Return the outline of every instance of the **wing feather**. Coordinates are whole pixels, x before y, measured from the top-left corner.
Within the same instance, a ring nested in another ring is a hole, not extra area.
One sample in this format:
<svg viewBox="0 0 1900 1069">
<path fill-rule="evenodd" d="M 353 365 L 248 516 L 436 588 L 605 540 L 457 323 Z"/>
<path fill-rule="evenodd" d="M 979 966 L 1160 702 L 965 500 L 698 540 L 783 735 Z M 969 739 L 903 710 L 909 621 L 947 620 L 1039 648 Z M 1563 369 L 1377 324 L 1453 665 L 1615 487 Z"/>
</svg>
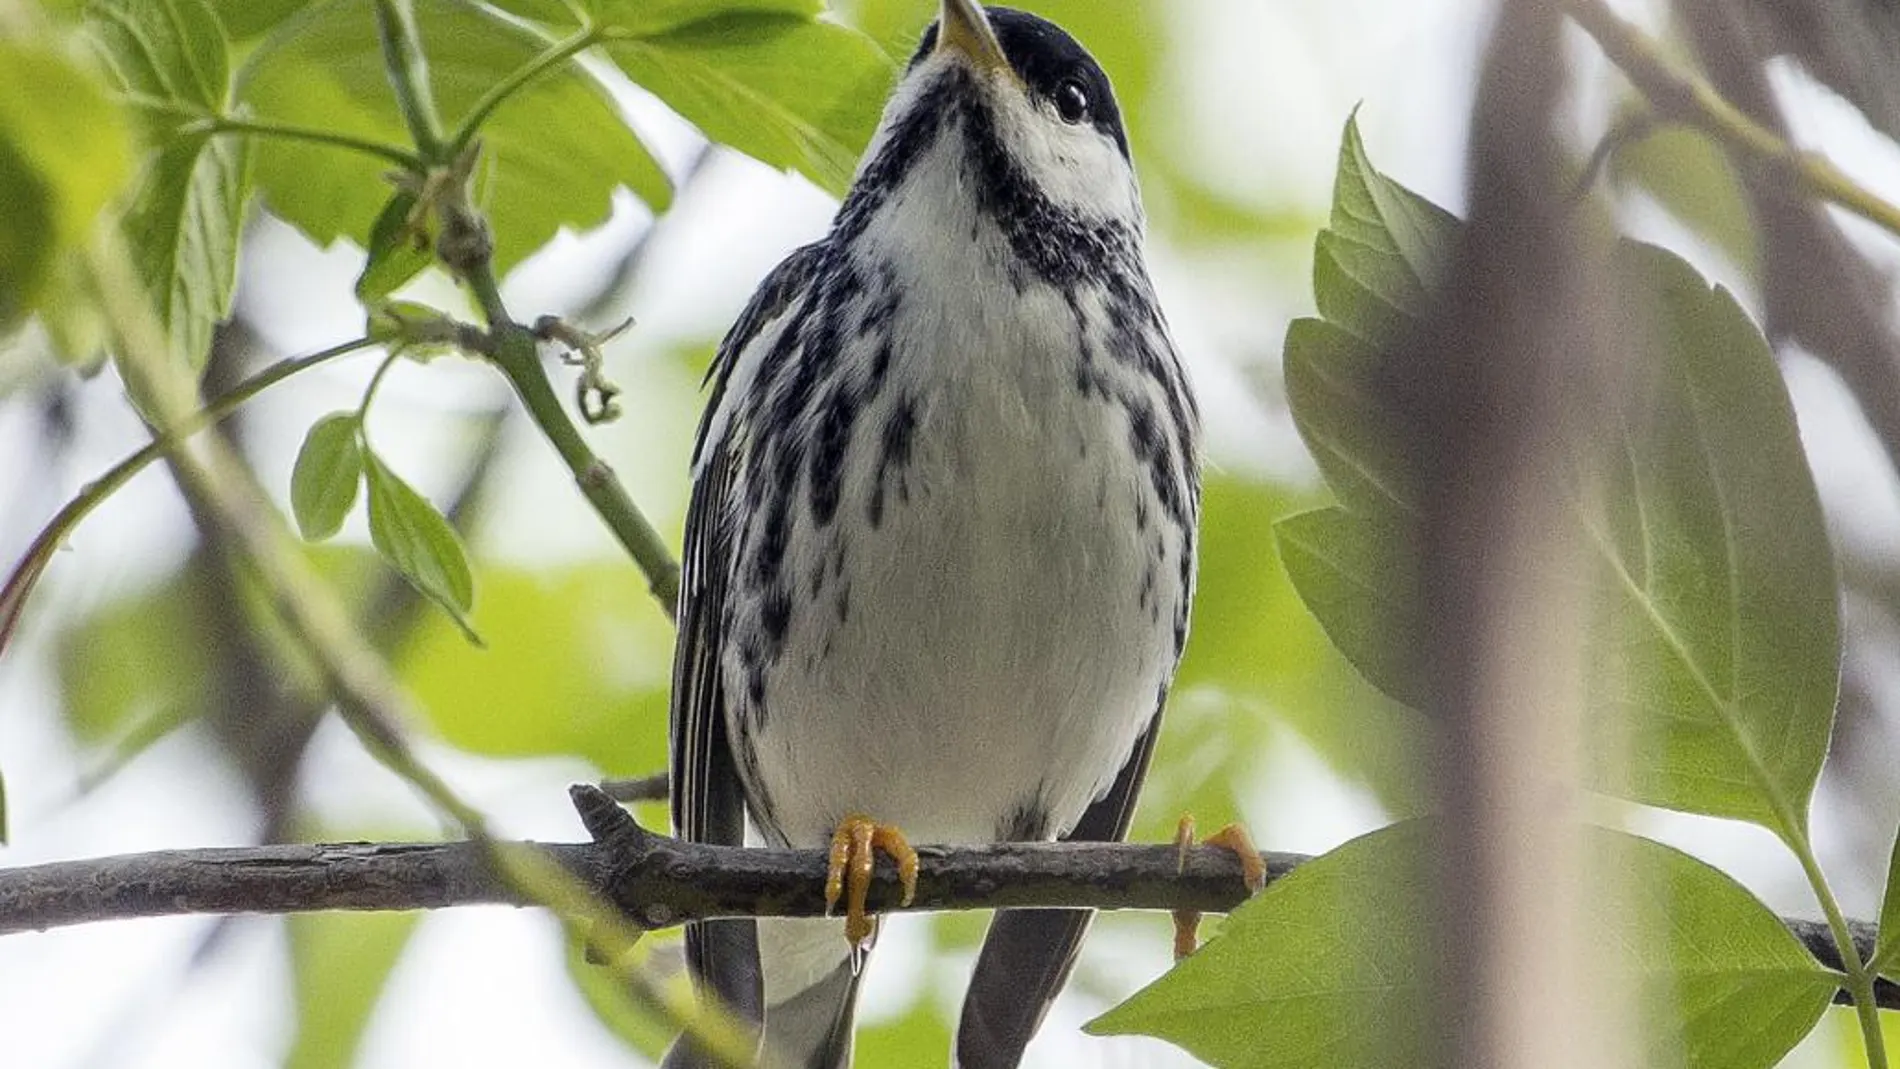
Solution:
<svg viewBox="0 0 1900 1069">
<path fill-rule="evenodd" d="M 708 376 L 713 388 L 700 424 L 693 455 L 694 483 L 686 520 L 669 735 L 671 767 L 669 798 L 676 836 L 695 842 L 742 845 L 745 837 L 746 803 L 728 732 L 721 668 L 727 590 L 733 568 L 733 546 L 737 519 L 734 487 L 739 413 L 725 410 L 744 400 L 727 394 L 735 371 L 763 331 L 782 316 L 811 281 L 822 246 L 808 246 L 792 254 L 768 276 L 721 345 Z M 760 1020 L 763 1000 L 755 925 L 749 921 L 726 920 L 687 925 L 686 961 L 703 989 L 745 1020 Z M 704 1058 L 684 1042 L 668 1055 L 667 1066 L 697 1066 Z"/>
</svg>

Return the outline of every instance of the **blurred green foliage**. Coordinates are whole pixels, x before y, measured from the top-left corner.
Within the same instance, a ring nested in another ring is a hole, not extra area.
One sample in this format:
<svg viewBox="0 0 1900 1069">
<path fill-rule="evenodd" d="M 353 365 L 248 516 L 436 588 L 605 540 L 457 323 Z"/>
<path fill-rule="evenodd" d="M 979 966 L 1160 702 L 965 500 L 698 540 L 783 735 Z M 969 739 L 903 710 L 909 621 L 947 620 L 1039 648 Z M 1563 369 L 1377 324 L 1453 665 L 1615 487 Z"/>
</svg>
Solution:
<svg viewBox="0 0 1900 1069">
<path fill-rule="evenodd" d="M 421 918 L 414 914 L 323 913 L 298 915 L 287 919 L 297 1021 L 296 1032 L 283 1062 L 284 1069 L 331 1069 L 351 1065 L 390 975 Z"/>
<path fill-rule="evenodd" d="M 1643 191 L 1695 233 L 1712 243 L 1751 279 L 1761 279 L 1759 241 L 1746 192 L 1728 156 L 1704 134 L 1679 126 L 1665 126 L 1649 130 L 1616 149 L 1610 160 L 1609 175 L 1619 187 Z"/>
<path fill-rule="evenodd" d="M 495 757 L 565 755 L 583 758 L 606 775 L 637 776 L 665 768 L 667 697 L 670 686 L 672 632 L 630 564 L 611 561 L 535 572 L 491 567 L 480 569 L 481 602 L 473 616 L 486 648 L 472 647 L 452 625 L 436 616 L 425 620 L 404 647 L 397 665 L 444 741 L 471 752 Z"/>
<path fill-rule="evenodd" d="M 99 339 L 98 318 L 78 277 L 77 260 L 88 237 L 131 179 L 135 164 L 130 121 L 75 52 L 52 41 L 23 37 L 0 38 L 0 204 L 6 205 L 7 225 L 0 227 L 0 333 L 8 332 L 33 313 L 40 316 L 74 362 L 91 357 Z"/>
</svg>

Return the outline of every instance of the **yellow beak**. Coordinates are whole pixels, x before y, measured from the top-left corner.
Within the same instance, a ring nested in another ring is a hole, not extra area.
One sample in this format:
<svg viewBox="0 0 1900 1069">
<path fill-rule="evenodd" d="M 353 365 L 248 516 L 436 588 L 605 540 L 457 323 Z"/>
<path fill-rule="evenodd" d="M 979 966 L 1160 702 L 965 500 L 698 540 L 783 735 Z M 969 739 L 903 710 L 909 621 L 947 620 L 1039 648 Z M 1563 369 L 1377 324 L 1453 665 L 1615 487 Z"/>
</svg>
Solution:
<svg viewBox="0 0 1900 1069">
<path fill-rule="evenodd" d="M 976 69 L 986 72 L 1011 71 L 1009 63 L 979 0 L 942 0 L 936 53 L 953 52 L 959 54 Z"/>
</svg>

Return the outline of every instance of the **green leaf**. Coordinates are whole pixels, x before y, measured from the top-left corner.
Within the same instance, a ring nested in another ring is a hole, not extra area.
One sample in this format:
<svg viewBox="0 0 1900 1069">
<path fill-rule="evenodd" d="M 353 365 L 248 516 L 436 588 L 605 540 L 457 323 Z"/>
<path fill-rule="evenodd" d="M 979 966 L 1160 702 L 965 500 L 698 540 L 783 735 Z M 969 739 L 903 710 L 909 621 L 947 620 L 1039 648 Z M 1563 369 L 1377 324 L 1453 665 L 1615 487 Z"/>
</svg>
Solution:
<svg viewBox="0 0 1900 1069">
<path fill-rule="evenodd" d="M 182 116 L 204 118 L 222 114 L 230 89 L 228 42 L 216 13 L 205 0 L 92 0 L 86 10 L 86 30 L 124 91 L 157 109 L 150 119 L 155 130 L 163 132 Z"/>
<path fill-rule="evenodd" d="M 447 520 L 424 498 L 386 466 L 373 452 L 363 451 L 367 488 L 369 525 L 373 544 L 387 561 L 419 591 L 445 609 L 472 642 L 480 642 L 466 620 L 473 603 L 473 580 L 461 540 Z"/>
<path fill-rule="evenodd" d="M 423 622 L 402 651 L 397 670 L 442 739 L 464 751 L 495 757 L 556 756 L 585 759 L 606 775 L 635 776 L 654 773 L 667 765 L 666 723 L 674 634 L 654 605 L 637 570 L 620 561 L 537 572 L 508 568 L 484 568 L 480 575 L 484 649 L 473 649 L 450 624 L 438 618 Z"/>
<path fill-rule="evenodd" d="M 1395 431 L 1400 419 L 1381 404 L 1373 387 L 1381 358 L 1379 350 L 1334 323 L 1316 319 L 1298 319 L 1289 324 L 1284 347 L 1284 369 L 1288 402 L 1301 434 L 1331 488 L 1350 511 L 1367 517 L 1386 518 L 1411 513 L 1417 508 L 1401 441 Z"/>
<path fill-rule="evenodd" d="M 1651 246 L 1625 245 L 1613 269 L 1649 338 L 1630 366 L 1655 369 L 1648 408 L 1626 415 L 1620 458 L 1587 531 L 1602 567 L 1600 601 L 1608 617 L 1598 631 L 1592 704 L 1607 714 L 1598 734 L 1599 775 L 1608 788 L 1651 804 L 1757 822 L 1786 836 L 1805 829 L 1808 803 L 1827 749 L 1838 685 L 1840 646 L 1836 578 L 1823 518 L 1788 396 L 1766 342 L 1726 290 L 1712 288 L 1678 257 Z"/>
<path fill-rule="evenodd" d="M 585 13 L 594 25 L 605 28 L 615 35 L 646 35 L 665 31 L 690 23 L 729 15 L 774 14 L 815 20 L 825 9 L 825 0 L 570 0 L 489 0 L 494 6 L 524 18 L 556 25 L 572 26 L 575 22 L 576 9 Z"/>
<path fill-rule="evenodd" d="M 71 319 L 79 306 L 91 304 L 70 265 L 104 213 L 120 195 L 131 175 L 133 154 L 129 126 L 98 80 L 57 47 L 24 39 L 0 38 L 0 203 L 6 206 L 6 222 L 0 229 L 0 332 L 34 312 L 48 313 L 51 319 Z M 92 353 L 68 350 L 61 354 L 68 359 L 86 359 Z"/>
<path fill-rule="evenodd" d="M 1409 655 L 1418 632 L 1416 586 L 1409 567 L 1406 537 L 1402 529 L 1353 515 L 1338 507 L 1305 512 L 1282 520 L 1275 527 L 1282 562 L 1295 588 L 1335 645 L 1373 685 L 1394 698 L 1418 709 L 1426 696 Z"/>
<path fill-rule="evenodd" d="M 1894 966 L 1900 962 L 1900 839 L 1897 839 L 1890 857 L 1889 867 L 1878 924 L 1878 940 L 1876 950 L 1869 967 L 1893 980 Z"/>
<path fill-rule="evenodd" d="M 213 0 L 217 14 L 231 39 L 239 41 L 246 41 L 266 34 L 310 4 L 313 0 Z"/>
<path fill-rule="evenodd" d="M 642 35 L 666 31 L 691 23 L 731 16 L 774 15 L 815 21 L 825 10 L 825 0 L 675 0 L 584 0 L 601 24 L 619 32 Z"/>
<path fill-rule="evenodd" d="M 1169 1040 L 1215 1067 L 1369 1069 L 1429 1062 L 1436 969 L 1431 959 L 1437 897 L 1429 877 L 1435 839 L 1430 822 L 1411 822 L 1370 834 L 1308 863 L 1232 914 L 1216 938 L 1165 976 L 1088 1026 L 1096 1034 L 1143 1034 Z M 1678 851 L 1631 835 L 1587 830 L 1590 924 L 1613 982 L 1635 993 L 1629 1003 L 1644 1014 L 1645 1064 L 1734 1069 L 1774 1066 L 1819 1020 L 1840 980 L 1814 960 L 1768 908 L 1723 873 Z"/>
<path fill-rule="evenodd" d="M 580 0 L 572 7 L 564 0 L 489 0 L 491 6 L 525 19 L 566 27 L 577 24 L 576 10 L 589 11 L 594 5 L 586 0 Z"/>
<path fill-rule="evenodd" d="M 213 327 L 230 316 L 244 214 L 249 195 L 249 150 L 243 139 L 197 135 L 172 142 L 148 162 L 138 197 L 128 210 L 125 226 L 139 269 L 168 328 L 173 355 L 194 370 L 201 369 L 210 354 Z"/>
<path fill-rule="evenodd" d="M 374 308 L 434 263 L 433 236 L 426 231 L 419 231 L 412 221 L 418 202 L 413 194 L 402 192 L 392 197 L 372 226 L 367 253 L 367 261 L 355 287 L 356 296 L 365 307 Z"/>
<path fill-rule="evenodd" d="M 358 413 L 350 411 L 333 413 L 316 423 L 309 431 L 294 464 L 291 485 L 292 512 L 305 540 L 320 541 L 335 536 L 355 504 L 364 472 Z"/>
<path fill-rule="evenodd" d="M 147 125 L 155 150 L 144 163 L 135 200 L 127 212 L 124 230 L 139 270 L 168 329 L 174 356 L 193 369 L 201 368 L 209 353 L 212 328 L 230 314 L 243 217 L 249 194 L 249 151 L 244 138 L 180 132 L 182 122 L 225 115 L 230 95 L 228 45 L 216 15 L 205 0 L 94 0 L 87 12 L 87 30 L 124 91 L 148 105 Z"/>
<path fill-rule="evenodd" d="M 1752 279 L 1761 278 L 1760 251 L 1748 194 L 1728 154 L 1708 136 L 1688 126 L 1664 126 L 1618 148 L 1611 157 L 1608 173 L 1620 188 L 1641 190 L 1696 233 L 1717 246 Z"/>
<path fill-rule="evenodd" d="M 1315 248 L 1314 287 L 1316 300 L 1322 316 L 1376 346 L 1394 337 L 1398 324 L 1425 311 L 1430 284 L 1437 278 L 1458 234 L 1457 219 L 1374 169 L 1367 156 L 1354 118 L 1348 118 L 1342 141 L 1330 228 L 1320 233 Z"/>
<path fill-rule="evenodd" d="M 650 17 L 631 18 L 643 8 L 613 6 L 630 17 L 625 27 L 608 23 L 620 35 L 607 46 L 607 53 L 623 71 L 712 138 L 772 166 L 796 169 L 835 194 L 843 194 L 878 121 L 895 72 L 890 62 L 870 39 L 840 25 L 787 14 L 731 12 L 656 31 Z"/>
<path fill-rule="evenodd" d="M 1343 135 L 1330 227 L 1345 243 L 1397 260 L 1391 277 L 1405 280 L 1396 287 L 1410 296 L 1421 296 L 1440 273 L 1462 225 L 1456 217 L 1377 170 L 1369 159 L 1354 116 L 1348 119 Z"/>
<path fill-rule="evenodd" d="M 104 754 L 109 765 L 119 766 L 199 713 L 209 702 L 210 671 L 202 635 L 201 600 L 195 594 L 196 575 L 188 567 L 154 587 L 108 603 L 60 633 L 54 646 L 66 728 L 89 754 Z"/>
<path fill-rule="evenodd" d="M 1403 824 L 1353 841 L 1300 867 L 1229 916 L 1219 935 L 1171 971 L 1086 1027 L 1094 1035 L 1144 1034 L 1172 1042 L 1215 1067 L 1379 1067 L 1425 1063 L 1423 1040 L 1431 969 L 1426 956 L 1431 922 L 1427 832 L 1420 824 Z"/>
<path fill-rule="evenodd" d="M 293 1043 L 282 1064 L 288 1069 L 323 1069 L 352 1065 L 366 1028 L 390 976 L 415 929 L 419 913 L 334 913 L 295 914 L 287 921 L 297 1014 L 297 1028 Z"/>
<path fill-rule="evenodd" d="M 1689 1069 L 1747 1069 L 1777 1065 L 1817 1024 L 1842 982 L 1842 976 L 1821 966 L 1772 911 L 1726 873 L 1677 850 L 1642 838 L 1599 830 L 1593 834 L 1591 870 L 1598 875 L 1623 873 L 1640 904 L 1617 896 L 1622 887 L 1607 879 L 1590 898 L 1589 930 L 1619 944 L 1613 975 L 1629 977 L 1635 1008 L 1643 1013 L 1650 1065 L 1681 1065 Z"/>
<path fill-rule="evenodd" d="M 0 140 L 0 202 L 7 205 L 10 225 L 0 229 L 0 328 L 11 328 L 38 303 L 58 247 L 53 190 L 13 137 Z M 0 63 L 7 58 L 0 52 Z"/>
<path fill-rule="evenodd" d="M 578 992 L 601 1024 L 630 1050 L 640 1055 L 643 1062 L 657 1064 L 677 1033 L 677 1029 L 653 1010 L 632 998 L 613 967 L 589 961 L 584 942 L 570 935 L 564 942 L 565 967 Z M 650 951 L 652 941 L 666 937 L 656 932 L 643 940 L 632 953 L 644 955 Z"/>
<path fill-rule="evenodd" d="M 1577 471 L 1610 464 L 1603 486 L 1553 488 L 1571 499 L 1581 542 L 1595 559 L 1580 579 L 1593 600 L 1588 738 L 1595 786 L 1640 802 L 1759 823 L 1790 838 L 1800 835 L 1831 727 L 1840 649 L 1834 569 L 1818 502 L 1784 385 L 1764 339 L 1727 292 L 1709 287 L 1686 263 L 1661 249 L 1625 244 L 1605 270 L 1620 283 L 1622 319 L 1637 331 L 1630 366 L 1646 370 L 1642 401 L 1604 401 L 1621 419 L 1608 419 Z M 1414 647 L 1405 516 L 1410 509 L 1401 446 L 1382 430 L 1406 424 L 1377 408 L 1386 330 L 1416 326 L 1438 259 L 1455 238 L 1443 216 L 1373 171 L 1349 122 L 1332 227 L 1319 247 L 1341 270 L 1315 272 L 1326 324 L 1301 321 L 1288 330 L 1288 395 L 1297 423 L 1342 502 L 1342 509 L 1295 518 L 1280 529 L 1282 554 L 1296 587 L 1339 648 L 1373 683 L 1403 702 L 1422 698 L 1402 659 Z"/>
<path fill-rule="evenodd" d="M 658 213 L 671 203 L 671 183 L 599 80 L 571 61 L 530 82 L 491 115 L 479 134 L 485 153 L 479 197 L 496 229 L 496 268 L 503 272 L 546 243 L 560 228 L 585 229 L 608 219 L 613 189 L 626 186 Z M 239 98 L 264 120 L 346 134 L 394 146 L 410 143 L 388 83 L 371 5 L 353 0 L 314 3 L 279 27 L 251 56 L 239 74 Z M 321 244 L 344 237 L 369 250 L 372 227 L 389 202 L 386 159 L 305 142 L 270 137 L 257 144 L 257 182 L 272 210 Z M 445 122 L 452 130 L 498 80 L 532 62 L 550 47 L 547 37 L 509 22 L 478 5 L 446 0 L 416 0 L 414 11 L 428 61 L 433 94 Z"/>
</svg>

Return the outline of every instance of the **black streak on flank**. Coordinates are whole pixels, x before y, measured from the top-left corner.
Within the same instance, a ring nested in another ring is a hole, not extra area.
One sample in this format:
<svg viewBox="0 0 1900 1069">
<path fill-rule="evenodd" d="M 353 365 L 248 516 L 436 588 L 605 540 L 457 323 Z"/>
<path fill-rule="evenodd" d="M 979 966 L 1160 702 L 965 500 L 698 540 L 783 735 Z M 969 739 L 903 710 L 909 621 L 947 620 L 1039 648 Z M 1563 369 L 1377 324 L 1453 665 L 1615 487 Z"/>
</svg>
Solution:
<svg viewBox="0 0 1900 1069">
<path fill-rule="evenodd" d="M 1184 529 L 1179 561 L 1179 580 L 1174 627 L 1174 651 L 1177 661 L 1184 648 L 1189 626 L 1189 609 L 1188 592 L 1191 588 L 1193 577 L 1194 543 L 1192 529 Z"/>
<path fill-rule="evenodd" d="M 1000 820 L 996 828 L 997 837 L 1003 841 L 1038 841 L 1048 839 L 1050 818 L 1037 789 L 1036 793 L 1019 803 L 1005 816 Z"/>
<path fill-rule="evenodd" d="M 903 482 L 905 470 L 909 465 L 918 424 L 917 406 L 914 398 L 905 397 L 898 404 L 884 426 L 879 466 L 868 508 L 868 518 L 874 529 L 880 527 L 883 520 L 888 481 L 892 478 L 898 479 L 903 500 L 908 501 L 908 486 Z"/>
<path fill-rule="evenodd" d="M 1087 316 L 1081 305 L 1078 288 L 1070 287 L 1063 290 L 1063 296 L 1075 323 L 1075 335 L 1078 357 L 1076 372 L 1076 387 L 1085 398 L 1097 396 L 1105 398 L 1110 395 L 1110 381 L 1106 373 L 1098 364 L 1096 348 L 1089 330 Z"/>
<path fill-rule="evenodd" d="M 753 569 L 755 583 L 762 587 L 775 585 L 780 575 L 790 536 L 791 518 L 786 494 L 780 493 L 771 504 L 754 550 Z"/>
<path fill-rule="evenodd" d="M 810 502 L 816 524 L 820 529 L 829 526 L 836 514 L 841 493 L 844 460 L 860 405 L 856 392 L 843 383 L 833 388 L 823 405 L 811 451 L 809 468 Z"/>
<path fill-rule="evenodd" d="M 762 608 L 762 621 L 769 646 L 769 658 L 775 660 L 783 645 L 790 621 L 792 608 L 790 595 L 785 587 L 781 585 L 773 587 L 766 592 Z"/>
<path fill-rule="evenodd" d="M 740 655 L 746 678 L 746 702 L 739 704 L 743 722 L 754 726 L 762 724 L 766 717 L 766 665 L 762 637 L 755 633 L 747 638 L 740 646 Z"/>
<path fill-rule="evenodd" d="M 892 323 L 901 304 L 900 288 L 895 279 L 895 271 L 887 264 L 883 264 L 880 269 L 876 287 L 858 325 L 858 338 L 887 337 Z"/>
<path fill-rule="evenodd" d="M 1179 479 L 1173 451 L 1161 437 L 1153 406 L 1146 398 L 1137 397 L 1125 402 L 1129 420 L 1131 452 L 1147 468 L 1154 491 L 1165 513 L 1183 529 L 1193 522 L 1189 506 Z"/>
<path fill-rule="evenodd" d="M 714 384 L 696 438 L 691 462 L 698 464 L 706 444 L 706 437 L 713 414 L 721 407 L 731 372 L 745 349 L 751 345 L 767 323 L 784 315 L 794 299 L 807 290 L 828 254 L 829 243 L 819 242 L 799 248 L 778 265 L 766 278 L 721 344 L 706 377 Z M 797 334 L 796 323 L 786 328 L 787 336 Z"/>
</svg>

